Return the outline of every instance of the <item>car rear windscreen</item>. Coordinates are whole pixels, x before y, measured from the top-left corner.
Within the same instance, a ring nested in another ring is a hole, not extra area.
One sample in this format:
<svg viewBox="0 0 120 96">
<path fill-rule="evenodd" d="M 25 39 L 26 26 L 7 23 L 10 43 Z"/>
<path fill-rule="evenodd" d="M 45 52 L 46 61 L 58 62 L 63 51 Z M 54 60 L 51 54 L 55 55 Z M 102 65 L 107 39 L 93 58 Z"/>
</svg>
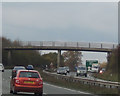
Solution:
<svg viewBox="0 0 120 96">
<path fill-rule="evenodd" d="M 14 70 L 22 70 L 26 68 L 23 67 L 18 67 L 14 68 Z"/>
<path fill-rule="evenodd" d="M 86 70 L 85 67 L 78 67 L 78 70 Z"/>
<path fill-rule="evenodd" d="M 19 77 L 23 77 L 30 78 L 40 78 L 38 73 L 36 72 L 20 72 L 20 73 Z"/>
</svg>

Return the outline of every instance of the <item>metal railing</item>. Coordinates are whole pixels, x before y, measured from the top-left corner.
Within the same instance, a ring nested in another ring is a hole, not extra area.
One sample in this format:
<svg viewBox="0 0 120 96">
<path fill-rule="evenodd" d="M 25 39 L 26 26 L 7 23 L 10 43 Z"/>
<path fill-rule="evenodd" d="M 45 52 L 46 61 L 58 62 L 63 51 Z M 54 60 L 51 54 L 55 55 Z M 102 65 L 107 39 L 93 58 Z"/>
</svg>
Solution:
<svg viewBox="0 0 120 96">
<path fill-rule="evenodd" d="M 21 44 L 19 45 L 26 46 L 50 46 L 55 47 L 53 46 L 58 47 L 73 47 L 88 48 L 101 48 L 112 49 L 116 48 L 118 44 L 104 43 L 95 43 L 81 42 L 67 42 L 53 41 L 23 41 L 19 42 Z"/>
<path fill-rule="evenodd" d="M 84 84 L 88 84 L 92 86 L 96 86 L 110 88 L 115 88 L 120 89 L 120 83 L 118 82 L 102 81 L 94 80 L 86 78 L 87 79 L 82 78 L 79 78 L 67 76 L 58 74 L 53 74 L 49 72 L 43 71 L 44 73 L 48 74 L 48 75 L 60 80 L 61 79 L 67 81 L 75 82 L 79 82 Z"/>
</svg>

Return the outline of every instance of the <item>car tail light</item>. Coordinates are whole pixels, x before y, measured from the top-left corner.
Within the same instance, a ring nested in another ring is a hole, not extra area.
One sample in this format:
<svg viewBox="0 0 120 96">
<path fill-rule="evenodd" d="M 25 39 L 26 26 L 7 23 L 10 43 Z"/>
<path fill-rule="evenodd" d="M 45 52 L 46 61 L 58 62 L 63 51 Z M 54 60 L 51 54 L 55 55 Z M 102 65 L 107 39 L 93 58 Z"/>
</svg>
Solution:
<svg viewBox="0 0 120 96">
<path fill-rule="evenodd" d="M 100 70 L 100 74 L 104 73 L 102 72 L 104 71 Z"/>
<path fill-rule="evenodd" d="M 18 84 L 20 84 L 20 80 L 19 79 L 15 79 L 15 83 Z"/>
<path fill-rule="evenodd" d="M 39 82 L 39 85 L 42 85 L 43 83 L 43 81 L 41 79 Z"/>
<path fill-rule="evenodd" d="M 16 70 L 13 70 L 13 72 L 16 72 Z"/>
</svg>

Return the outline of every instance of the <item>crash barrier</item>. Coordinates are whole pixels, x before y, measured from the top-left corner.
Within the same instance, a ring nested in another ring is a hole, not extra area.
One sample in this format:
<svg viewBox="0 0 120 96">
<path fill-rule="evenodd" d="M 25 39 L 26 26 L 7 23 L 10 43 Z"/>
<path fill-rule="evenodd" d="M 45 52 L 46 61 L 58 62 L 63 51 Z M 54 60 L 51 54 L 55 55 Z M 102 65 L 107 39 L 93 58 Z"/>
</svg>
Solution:
<svg viewBox="0 0 120 96">
<path fill-rule="evenodd" d="M 51 73 L 46 71 L 42 71 L 45 73 L 49 75 L 50 76 L 54 77 L 54 78 L 68 81 L 75 82 L 80 82 L 80 83 L 92 85 L 102 87 L 111 88 L 115 88 L 120 89 L 120 83 L 118 82 L 102 81 L 100 81 L 93 79 L 95 80 L 86 79 L 82 78 L 78 78 L 64 75 L 56 74 Z"/>
</svg>

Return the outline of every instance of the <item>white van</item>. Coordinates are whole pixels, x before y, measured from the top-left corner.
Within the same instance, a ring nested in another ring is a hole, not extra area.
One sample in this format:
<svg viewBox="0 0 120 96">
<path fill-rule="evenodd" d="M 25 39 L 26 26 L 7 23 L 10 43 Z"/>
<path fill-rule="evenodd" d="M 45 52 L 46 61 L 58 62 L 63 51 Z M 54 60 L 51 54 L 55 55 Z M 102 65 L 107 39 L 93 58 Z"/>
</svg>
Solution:
<svg viewBox="0 0 120 96">
<path fill-rule="evenodd" d="M 2 63 L 0 63 L 0 71 L 4 72 L 4 67 Z"/>
<path fill-rule="evenodd" d="M 92 64 L 92 68 L 91 72 L 93 72 L 98 73 L 99 69 L 99 64 Z"/>
</svg>

